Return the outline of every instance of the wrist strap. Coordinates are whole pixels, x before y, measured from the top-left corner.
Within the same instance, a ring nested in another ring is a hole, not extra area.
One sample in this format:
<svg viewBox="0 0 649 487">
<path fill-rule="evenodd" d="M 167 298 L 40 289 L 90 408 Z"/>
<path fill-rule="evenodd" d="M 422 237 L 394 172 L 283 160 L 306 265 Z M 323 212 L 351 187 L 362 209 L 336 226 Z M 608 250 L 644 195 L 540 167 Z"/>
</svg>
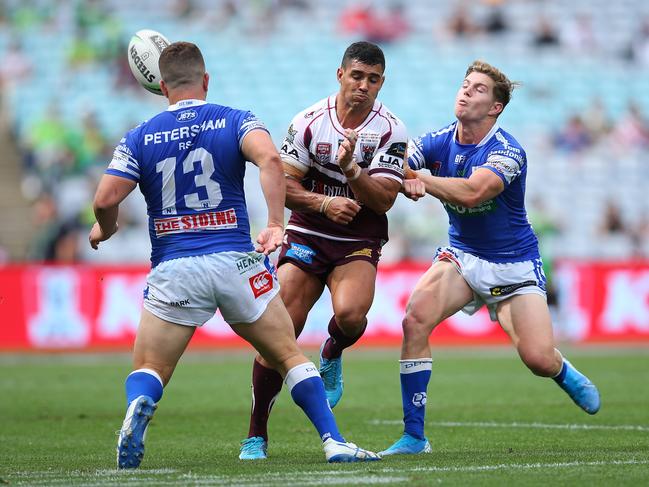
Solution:
<svg viewBox="0 0 649 487">
<path fill-rule="evenodd" d="M 334 197 L 325 196 L 320 206 L 319 212 L 323 214 L 325 214 L 326 210 L 332 201 L 333 201 Z"/>
<path fill-rule="evenodd" d="M 359 178 L 362 172 L 362 170 L 360 166 L 356 164 L 353 169 L 354 173 L 350 176 L 345 175 L 347 179 L 348 182 L 353 181 Z"/>
</svg>

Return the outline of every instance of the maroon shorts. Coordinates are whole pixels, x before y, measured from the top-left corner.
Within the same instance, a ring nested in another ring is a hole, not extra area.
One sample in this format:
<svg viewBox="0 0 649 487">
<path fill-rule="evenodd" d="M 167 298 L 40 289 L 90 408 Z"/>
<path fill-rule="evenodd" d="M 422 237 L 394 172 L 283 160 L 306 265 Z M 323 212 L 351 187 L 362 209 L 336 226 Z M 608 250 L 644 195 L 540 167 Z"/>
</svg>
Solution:
<svg viewBox="0 0 649 487">
<path fill-rule="evenodd" d="M 281 248 L 278 261 L 278 267 L 289 261 L 306 272 L 317 275 L 324 281 L 328 275 L 334 268 L 356 260 L 364 260 L 377 267 L 381 253 L 381 243 L 369 241 L 338 241 L 288 230 L 285 234 L 284 242 Z"/>
</svg>

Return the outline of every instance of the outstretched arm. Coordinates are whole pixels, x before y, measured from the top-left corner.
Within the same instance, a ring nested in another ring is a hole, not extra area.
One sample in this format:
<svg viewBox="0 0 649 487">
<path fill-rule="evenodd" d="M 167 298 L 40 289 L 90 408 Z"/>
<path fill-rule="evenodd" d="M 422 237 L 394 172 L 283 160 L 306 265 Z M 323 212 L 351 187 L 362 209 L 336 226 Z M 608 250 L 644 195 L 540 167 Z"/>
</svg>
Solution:
<svg viewBox="0 0 649 487">
<path fill-rule="evenodd" d="M 242 145 L 242 152 L 245 157 L 259 167 L 260 173 L 260 182 L 268 210 L 268 219 L 267 226 L 260 233 L 257 238 L 257 251 L 268 255 L 280 246 L 283 238 L 284 218 L 284 208 L 286 193 L 286 188 L 281 159 L 268 133 L 264 130 L 253 130 L 245 136 Z"/>
<path fill-rule="evenodd" d="M 486 201 L 495 197 L 503 191 L 505 187 L 501 178 L 489 169 L 485 168 L 478 168 L 468 179 L 462 178 L 447 178 L 434 176 L 418 172 L 418 178 L 424 182 L 427 193 L 443 201 L 469 208 L 475 207 Z"/>
</svg>

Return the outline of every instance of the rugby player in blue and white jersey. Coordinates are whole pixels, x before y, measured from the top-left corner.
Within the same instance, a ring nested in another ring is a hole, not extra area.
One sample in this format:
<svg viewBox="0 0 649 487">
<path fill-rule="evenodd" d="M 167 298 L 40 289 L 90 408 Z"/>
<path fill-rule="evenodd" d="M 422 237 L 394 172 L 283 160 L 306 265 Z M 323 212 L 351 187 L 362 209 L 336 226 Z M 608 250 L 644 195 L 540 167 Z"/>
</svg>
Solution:
<svg viewBox="0 0 649 487">
<path fill-rule="evenodd" d="M 118 468 L 137 468 L 142 460 L 147 426 L 179 359 L 197 327 L 209 320 L 218 309 L 235 332 L 249 342 L 283 377 L 295 402 L 303 409 L 319 432 L 328 462 L 342 462 L 376 460 L 376 455 L 343 440 L 327 402 L 324 387 L 317 368 L 299 351 L 290 318 L 278 294 L 279 288 L 274 269 L 267 256 L 282 244 L 285 183 L 281 160 L 265 127 L 252 113 L 205 102 L 209 80 L 200 50 L 193 43 L 177 42 L 162 51 L 159 63 L 162 79 L 160 86 L 169 103 L 168 109 L 130 131 L 118 146 L 95 195 L 94 209 L 97 220 L 88 237 L 93 248 L 116 232 L 119 203 L 139 184 L 147 203 L 152 254 L 152 269 L 147 278 L 142 314 L 134 346 L 134 370 L 126 379 L 127 412 L 118 439 L 117 458 Z M 256 249 L 251 242 L 243 185 L 246 159 L 259 166 L 261 185 L 268 208 L 268 223 L 258 236 Z"/>
<path fill-rule="evenodd" d="M 431 266 L 418 282 L 410 298 L 403 323 L 403 343 L 400 364 L 402 399 L 405 425 L 403 437 L 379 455 L 428 453 L 432 449 L 424 434 L 424 421 L 427 387 L 431 374 L 432 359 L 428 339 L 434 328 L 446 318 L 461 310 L 471 314 L 486 304 L 491 316 L 507 332 L 525 365 L 536 375 L 553 378 L 585 412 L 594 415 L 600 408 L 600 399 L 598 389 L 568 362 L 555 347 L 550 315 L 546 301 L 545 280 L 536 237 L 527 219 L 524 203 L 527 162 L 525 152 L 516 140 L 498 125 L 497 118 L 510 100 L 514 85 L 501 71 L 486 63 L 477 61 L 469 66 L 455 101 L 456 122 L 441 130 L 429 133 L 409 144 L 409 166 L 414 170 L 427 169 L 430 173 L 417 172 L 417 179 L 404 179 L 404 192 L 415 200 L 426 192 L 439 199 L 449 215 L 449 246 L 438 249 Z"/>
</svg>

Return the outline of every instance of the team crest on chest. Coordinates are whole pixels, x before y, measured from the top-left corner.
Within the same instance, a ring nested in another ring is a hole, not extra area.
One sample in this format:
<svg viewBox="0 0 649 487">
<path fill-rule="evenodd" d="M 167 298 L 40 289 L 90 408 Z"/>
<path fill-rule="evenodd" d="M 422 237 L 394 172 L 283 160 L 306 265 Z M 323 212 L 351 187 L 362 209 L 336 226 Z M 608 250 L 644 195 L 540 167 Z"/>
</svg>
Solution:
<svg viewBox="0 0 649 487">
<path fill-rule="evenodd" d="M 315 159 L 319 164 L 324 165 L 330 162 L 332 149 L 332 144 L 330 143 L 321 142 L 316 144 L 316 148 Z"/>
<path fill-rule="evenodd" d="M 380 142 L 381 135 L 379 133 L 363 133 L 359 134 L 359 145 L 361 153 L 362 159 L 366 164 L 370 164 L 377 148 Z"/>
</svg>

